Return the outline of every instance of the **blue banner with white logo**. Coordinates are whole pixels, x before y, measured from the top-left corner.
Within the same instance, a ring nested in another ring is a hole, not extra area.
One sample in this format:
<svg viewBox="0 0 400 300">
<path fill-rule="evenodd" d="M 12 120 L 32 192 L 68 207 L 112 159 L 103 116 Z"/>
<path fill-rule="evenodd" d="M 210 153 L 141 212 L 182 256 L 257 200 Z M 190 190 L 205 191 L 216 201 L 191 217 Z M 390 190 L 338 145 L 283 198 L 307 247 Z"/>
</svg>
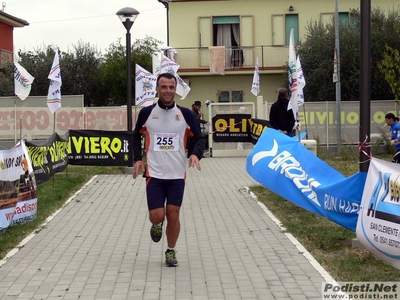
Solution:
<svg viewBox="0 0 400 300">
<path fill-rule="evenodd" d="M 247 159 L 246 171 L 257 181 L 270 190 L 297 205 L 310 211 L 325 217 L 350 230 L 355 231 L 363 191 L 367 173 L 361 172 L 347 178 L 309 151 L 302 143 L 298 142 L 298 137 L 291 137 L 271 128 L 267 128 L 263 133 Z"/>
</svg>

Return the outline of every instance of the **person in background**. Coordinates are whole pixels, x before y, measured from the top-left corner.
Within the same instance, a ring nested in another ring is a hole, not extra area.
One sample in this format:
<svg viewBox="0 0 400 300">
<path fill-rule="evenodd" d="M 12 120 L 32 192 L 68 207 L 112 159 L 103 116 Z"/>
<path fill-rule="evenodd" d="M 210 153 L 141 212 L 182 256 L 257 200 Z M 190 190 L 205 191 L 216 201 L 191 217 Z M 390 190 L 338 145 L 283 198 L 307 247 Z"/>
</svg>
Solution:
<svg viewBox="0 0 400 300">
<path fill-rule="evenodd" d="M 270 109 L 269 119 L 271 127 L 284 133 L 291 137 L 295 135 L 295 130 L 293 129 L 295 124 L 295 120 L 292 109 L 288 110 L 288 106 L 289 102 L 287 89 L 281 87 L 278 91 L 278 97 L 277 101 L 273 103 Z"/>
<path fill-rule="evenodd" d="M 202 104 L 201 101 L 195 101 L 192 105 L 192 112 L 199 124 L 200 127 L 200 124 L 208 124 L 209 122 L 205 120 L 202 119 L 202 115 L 201 108 Z"/>
<path fill-rule="evenodd" d="M 396 149 L 396 152 L 392 160 L 392 162 L 396 163 L 400 163 L 400 123 L 398 123 L 399 119 L 400 118 L 396 117 L 393 113 L 387 113 L 385 116 L 385 121 L 388 126 L 390 126 L 391 135 L 390 138 Z"/>
<path fill-rule="evenodd" d="M 177 105 L 174 100 L 177 82 L 175 76 L 169 73 L 161 73 L 157 79 L 156 88 L 159 98 L 158 102 L 150 106 L 145 107 L 140 110 L 135 128 L 133 132 L 133 151 L 134 157 L 133 178 L 136 179 L 141 170 L 145 170 L 147 203 L 149 211 L 149 218 L 152 225 L 150 231 L 151 238 L 155 242 L 159 242 L 162 236 L 162 228 L 165 217 L 167 221 L 166 233 L 168 248 L 165 252 L 165 266 L 174 267 L 178 266 L 175 248 L 180 231 L 179 214 L 183 199 L 186 174 L 186 147 L 187 135 L 191 135 L 194 142 L 194 148 L 188 160 L 189 167 L 195 167 L 201 171 L 200 160 L 203 156 L 204 146 L 204 139 L 197 122 L 190 109 Z M 145 133 L 146 168 L 142 160 L 141 140 L 141 135 Z"/>
<path fill-rule="evenodd" d="M 202 115 L 201 108 L 202 104 L 201 101 L 195 101 L 192 105 L 192 110 L 191 110 L 198 123 L 200 129 L 201 131 L 201 124 L 209 124 L 209 121 L 205 120 L 202 118 L 203 114 Z M 188 157 L 189 157 L 193 149 L 193 142 L 191 138 L 189 138 L 188 147 Z M 203 135 L 205 139 L 205 149 L 207 149 L 207 151 L 209 147 L 208 142 L 208 133 L 203 133 Z"/>
</svg>

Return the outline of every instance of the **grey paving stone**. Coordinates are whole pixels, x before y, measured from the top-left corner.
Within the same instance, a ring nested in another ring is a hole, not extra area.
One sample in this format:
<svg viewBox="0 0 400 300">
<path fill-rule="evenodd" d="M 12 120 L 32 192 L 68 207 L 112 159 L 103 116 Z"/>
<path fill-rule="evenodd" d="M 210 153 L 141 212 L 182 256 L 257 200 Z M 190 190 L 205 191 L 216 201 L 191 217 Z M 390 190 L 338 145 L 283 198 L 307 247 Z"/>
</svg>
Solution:
<svg viewBox="0 0 400 300">
<path fill-rule="evenodd" d="M 145 181 L 141 178 L 133 180 L 131 175 L 99 175 L 94 178 L 40 231 L 6 263 L 0 269 L 0 299 L 76 299 L 83 300 L 120 299 L 195 300 L 224 299 L 228 300 L 261 299 L 319 299 L 321 282 L 326 280 L 310 264 L 244 188 L 257 183 L 248 175 L 245 168 L 246 158 L 226 158 L 208 158 L 201 161 L 202 171 L 188 169 L 185 193 L 181 214 L 181 232 L 176 248 L 180 265 L 176 268 L 165 268 L 164 263 L 164 252 L 166 248 L 165 227 L 164 236 L 158 244 L 152 243 L 149 234 L 150 225 L 145 197 Z"/>
</svg>

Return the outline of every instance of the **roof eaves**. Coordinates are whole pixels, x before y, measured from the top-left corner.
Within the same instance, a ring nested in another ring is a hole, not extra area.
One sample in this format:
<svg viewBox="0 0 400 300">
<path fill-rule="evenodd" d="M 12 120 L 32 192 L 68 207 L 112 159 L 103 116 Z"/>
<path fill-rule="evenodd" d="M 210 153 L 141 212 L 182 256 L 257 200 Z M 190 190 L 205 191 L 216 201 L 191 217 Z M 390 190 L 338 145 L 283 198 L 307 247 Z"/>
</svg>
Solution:
<svg viewBox="0 0 400 300">
<path fill-rule="evenodd" d="M 0 21 L 1 21 L 14 27 L 21 27 L 28 26 L 29 24 L 27 21 L 13 16 L 4 12 L 0 10 Z"/>
</svg>

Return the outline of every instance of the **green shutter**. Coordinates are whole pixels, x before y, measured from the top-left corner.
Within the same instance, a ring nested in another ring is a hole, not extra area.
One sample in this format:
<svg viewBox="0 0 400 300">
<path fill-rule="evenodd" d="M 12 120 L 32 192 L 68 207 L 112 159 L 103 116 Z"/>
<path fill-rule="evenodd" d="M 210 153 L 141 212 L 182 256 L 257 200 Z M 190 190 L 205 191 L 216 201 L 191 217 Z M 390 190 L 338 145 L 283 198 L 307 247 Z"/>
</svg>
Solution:
<svg viewBox="0 0 400 300">
<path fill-rule="evenodd" d="M 297 45 L 299 40 L 299 34 L 298 19 L 298 15 L 296 14 L 288 14 L 285 16 L 286 22 L 286 45 L 289 45 L 290 36 L 290 32 L 293 27 L 294 30 L 294 41 L 295 45 Z"/>
</svg>

